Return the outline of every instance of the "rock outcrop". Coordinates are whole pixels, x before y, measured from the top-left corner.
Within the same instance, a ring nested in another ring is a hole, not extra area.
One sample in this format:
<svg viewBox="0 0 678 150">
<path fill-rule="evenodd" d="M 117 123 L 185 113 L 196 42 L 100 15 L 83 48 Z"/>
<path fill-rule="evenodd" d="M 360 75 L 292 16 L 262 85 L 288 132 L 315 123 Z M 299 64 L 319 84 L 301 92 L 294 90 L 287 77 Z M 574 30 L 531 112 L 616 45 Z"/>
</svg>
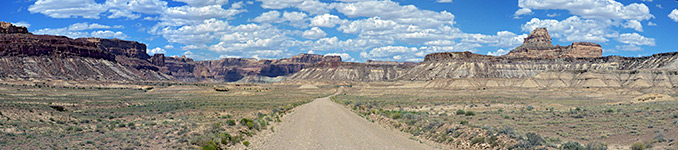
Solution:
<svg viewBox="0 0 678 150">
<path fill-rule="evenodd" d="M 540 73 L 532 77 L 526 78 L 452 78 L 432 80 L 427 82 L 425 86 L 427 88 L 470 89 L 491 88 L 502 87 L 513 88 L 517 87 L 524 88 L 649 88 L 653 87 L 666 88 L 678 88 L 678 71 L 674 70 L 646 70 L 642 71 L 624 70 L 597 70 L 593 71 L 579 70 L 577 71 L 549 71 Z"/>
<path fill-rule="evenodd" d="M 4 22 L 0 22 L 0 34 L 29 34 L 29 33 L 26 27 L 20 26 L 18 27 L 10 23 Z"/>
<path fill-rule="evenodd" d="M 207 82 L 259 82 L 278 81 L 281 79 L 270 79 L 273 78 L 282 77 L 291 75 L 300 71 L 307 66 L 324 62 L 341 62 L 340 56 L 327 56 L 311 54 L 302 54 L 286 58 L 271 60 L 264 59 L 260 60 L 251 58 L 225 58 L 218 60 L 194 61 L 192 59 L 184 57 L 166 57 L 161 54 L 155 54 L 149 61 L 159 67 L 161 72 L 169 74 L 181 81 L 192 82 L 206 81 Z"/>
<path fill-rule="evenodd" d="M 40 35 L 34 35 L 28 32 L 25 27 L 16 27 L 7 23 L 1 23 L 2 31 L 0 34 L 0 63 L 0 69 L 5 70 L 0 73 L 0 78 L 25 80 L 40 79 L 79 80 L 104 80 L 127 81 L 154 80 L 169 80 L 173 77 L 157 72 L 158 68 L 145 59 L 150 58 L 146 53 L 145 45 L 137 42 L 119 40 L 115 39 L 103 39 L 89 38 L 73 39 L 62 36 Z"/>
<path fill-rule="evenodd" d="M 678 66 L 678 53 L 665 53 L 644 57 L 629 57 L 611 56 L 595 58 L 512 58 L 473 54 L 469 52 L 449 52 L 447 53 L 437 53 L 427 55 L 425 61 L 411 69 L 399 79 L 406 80 L 425 81 L 430 80 L 452 78 L 526 78 L 533 77 L 541 73 L 550 71 L 597 70 L 650 70 L 654 69 L 665 70 L 669 70 Z"/>
<path fill-rule="evenodd" d="M 45 56 L 68 57 L 75 56 L 109 60 L 110 61 L 115 61 L 115 56 L 112 54 L 96 47 L 97 46 L 93 43 L 81 40 L 75 40 L 62 36 L 37 35 L 29 34 L 0 34 L 0 56 L 14 56 L 18 57 L 37 56 Z"/>
<path fill-rule="evenodd" d="M 426 55 L 423 62 L 409 67 L 405 66 L 399 67 L 384 65 L 393 63 L 384 63 L 380 62 L 381 66 L 369 65 L 375 63 L 357 64 L 346 63 L 329 65 L 316 65 L 306 68 L 287 79 L 289 80 L 362 81 L 427 81 L 426 87 L 439 88 L 528 87 L 532 88 L 549 87 L 627 87 L 631 88 L 654 87 L 666 87 L 673 88 L 678 87 L 678 52 L 657 54 L 644 57 L 630 57 L 612 56 L 602 57 L 600 45 L 586 42 L 576 42 L 568 46 L 552 46 L 551 38 L 545 28 L 539 28 L 531 33 L 525 40 L 524 44 L 504 56 L 493 56 L 476 54 L 469 52 L 451 52 L 435 53 Z"/>
<path fill-rule="evenodd" d="M 602 57 L 602 47 L 598 44 L 587 42 L 575 42 L 568 46 L 553 46 L 551 42 L 551 38 L 546 28 L 538 28 L 533 30 L 527 38 L 525 38 L 524 43 L 520 46 L 512 50 L 506 55 L 503 57 L 517 57 L 540 58 L 589 58 Z"/>
<path fill-rule="evenodd" d="M 310 66 L 291 76 L 286 80 L 291 81 L 358 81 L 362 82 L 377 81 L 387 81 L 396 79 L 414 65 L 410 63 L 382 64 L 372 64 L 348 62 L 328 62 L 324 63 L 320 63 Z"/>
<path fill-rule="evenodd" d="M 135 41 L 128 41 L 117 39 L 111 39 L 91 38 L 81 38 L 77 40 L 83 40 L 94 43 L 100 48 L 117 56 L 121 56 L 142 59 L 149 59 L 150 57 L 146 52 L 146 45 Z"/>
</svg>

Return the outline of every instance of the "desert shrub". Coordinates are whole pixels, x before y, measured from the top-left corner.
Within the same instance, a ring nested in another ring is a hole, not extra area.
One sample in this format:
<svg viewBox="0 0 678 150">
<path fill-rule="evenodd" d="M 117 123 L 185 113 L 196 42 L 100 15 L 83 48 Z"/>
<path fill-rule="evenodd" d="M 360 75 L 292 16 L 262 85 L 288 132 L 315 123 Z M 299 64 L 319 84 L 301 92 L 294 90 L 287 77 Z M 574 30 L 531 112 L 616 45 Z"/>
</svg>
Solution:
<svg viewBox="0 0 678 150">
<path fill-rule="evenodd" d="M 530 111 L 534 110 L 534 107 L 530 105 L 529 104 L 526 108 L 526 110 Z"/>
<path fill-rule="evenodd" d="M 230 142 L 231 144 L 231 140 L 233 137 L 228 133 L 223 133 L 219 135 L 221 144 L 228 145 Z"/>
<path fill-rule="evenodd" d="M 206 145 L 202 146 L 202 150 L 215 150 L 219 149 L 219 146 L 215 143 L 212 141 L 208 141 L 210 142 Z"/>
<path fill-rule="evenodd" d="M 504 119 L 510 119 L 512 118 L 508 115 L 504 115 L 504 117 L 503 115 Z"/>
<path fill-rule="evenodd" d="M 475 114 L 475 112 L 471 111 L 466 111 L 465 116 L 474 116 Z"/>
<path fill-rule="evenodd" d="M 230 126 L 232 126 L 236 125 L 236 122 L 234 120 L 230 119 L 228 120 L 226 120 L 226 124 Z"/>
<path fill-rule="evenodd" d="M 393 113 L 391 115 L 392 120 L 393 119 L 398 119 L 402 117 L 402 116 L 401 112 L 398 111 Z"/>
<path fill-rule="evenodd" d="M 220 118 L 225 119 L 232 118 L 232 115 L 228 114 L 226 115 L 220 116 Z"/>
<path fill-rule="evenodd" d="M 586 144 L 585 150 L 607 150 L 608 148 L 606 144 L 601 142 L 592 142 L 594 143 L 590 143 Z"/>
<path fill-rule="evenodd" d="M 461 126 L 462 125 L 465 125 L 469 123 L 468 121 L 464 120 L 460 121 Z"/>
<path fill-rule="evenodd" d="M 668 141 L 664 138 L 664 134 L 663 133 L 659 133 L 653 138 L 653 142 L 664 142 Z"/>
<path fill-rule="evenodd" d="M 249 129 L 253 129 L 254 127 L 254 125 L 253 120 L 247 119 L 248 118 L 244 118 L 240 120 L 240 125 L 242 125 L 248 127 Z"/>
<path fill-rule="evenodd" d="M 458 109 L 456 112 L 457 115 L 464 115 L 466 112 L 464 110 Z"/>
<path fill-rule="evenodd" d="M 580 143 L 571 141 L 569 142 L 567 142 L 561 145 L 560 149 L 563 150 L 584 150 L 584 148 Z"/>
<path fill-rule="evenodd" d="M 615 111 L 611 108 L 609 108 L 604 111 L 607 113 L 612 113 Z"/>
<path fill-rule="evenodd" d="M 529 143 L 534 146 L 539 146 L 545 143 L 546 143 L 544 139 L 541 136 L 534 133 L 527 133 L 526 136 Z"/>
<path fill-rule="evenodd" d="M 500 129 L 498 129 L 497 133 L 499 134 L 503 134 L 507 135 L 512 138 L 516 138 L 520 137 L 519 135 L 515 133 L 514 129 L 508 126 L 505 127 Z"/>
<path fill-rule="evenodd" d="M 645 144 L 641 142 L 635 142 L 637 143 L 633 143 L 631 147 L 632 150 L 643 150 L 647 148 Z"/>
<path fill-rule="evenodd" d="M 540 146 L 546 143 L 546 141 L 540 136 L 534 133 L 527 133 L 526 135 L 527 139 L 525 140 L 521 140 L 516 144 L 508 148 L 510 149 L 535 149 L 535 147 Z"/>
<path fill-rule="evenodd" d="M 472 137 L 471 144 L 475 145 L 476 144 L 480 144 L 484 142 L 485 140 L 485 138 L 483 137 L 474 137 L 473 139 Z"/>
<path fill-rule="evenodd" d="M 243 145 L 248 146 L 250 145 L 250 142 L 249 141 L 245 141 L 244 140 Z"/>
</svg>

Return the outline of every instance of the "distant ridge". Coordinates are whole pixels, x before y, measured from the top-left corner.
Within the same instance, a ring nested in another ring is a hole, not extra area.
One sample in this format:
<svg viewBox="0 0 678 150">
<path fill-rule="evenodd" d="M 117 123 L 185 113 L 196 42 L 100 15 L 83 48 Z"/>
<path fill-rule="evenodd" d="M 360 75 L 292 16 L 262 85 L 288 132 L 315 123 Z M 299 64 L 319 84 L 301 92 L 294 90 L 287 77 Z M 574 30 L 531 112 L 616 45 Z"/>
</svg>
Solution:
<svg viewBox="0 0 678 150">
<path fill-rule="evenodd" d="M 629 57 L 613 56 L 601 57 L 602 50 L 599 44 L 584 42 L 576 42 L 569 46 L 553 46 L 546 28 L 537 28 L 525 39 L 525 43 L 503 56 L 493 56 L 476 54 L 469 52 L 448 52 L 427 54 L 422 62 L 367 61 L 367 63 L 343 62 L 339 56 L 326 56 L 314 54 L 303 54 L 281 59 L 226 58 L 218 60 L 196 61 L 186 57 L 167 57 L 163 54 L 147 55 L 145 44 L 117 39 L 84 38 L 74 39 L 62 36 L 42 35 L 34 35 L 24 27 L 19 27 L 0 21 L 0 70 L 0 80 L 58 80 L 111 81 L 170 81 L 193 82 L 233 82 L 266 83 L 283 81 L 292 82 L 304 81 L 345 83 L 356 82 L 391 81 L 427 81 L 426 87 L 440 88 L 497 87 L 589 87 L 593 86 L 612 87 L 678 87 L 678 52 L 657 54 L 645 57 Z"/>
</svg>

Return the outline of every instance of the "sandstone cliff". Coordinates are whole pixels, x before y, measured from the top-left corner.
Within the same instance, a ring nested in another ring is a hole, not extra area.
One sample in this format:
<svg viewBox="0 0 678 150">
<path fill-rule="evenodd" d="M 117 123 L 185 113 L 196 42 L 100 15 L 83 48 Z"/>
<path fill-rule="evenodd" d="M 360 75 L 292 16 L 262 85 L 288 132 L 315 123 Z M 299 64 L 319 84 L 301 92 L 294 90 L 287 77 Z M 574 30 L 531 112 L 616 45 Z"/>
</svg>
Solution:
<svg viewBox="0 0 678 150">
<path fill-rule="evenodd" d="M 34 35 L 28 32 L 25 27 L 18 27 L 4 22 L 0 24 L 0 57 L 0 69 L 5 70 L 0 73 L 0 79 L 19 80 L 48 79 L 69 80 L 104 80 L 127 81 L 154 80 L 169 80 L 173 77 L 155 71 L 159 70 L 144 58 L 150 58 L 146 53 L 145 45 L 136 42 L 113 39 L 100 39 L 92 38 L 72 39 L 62 36 L 40 35 Z"/>
<path fill-rule="evenodd" d="M 327 63 L 320 63 L 301 70 L 301 71 L 291 76 L 286 80 L 291 81 L 299 81 L 303 80 L 318 81 L 359 81 L 363 82 L 374 81 L 381 81 L 394 80 L 400 76 L 410 68 L 411 68 L 412 64 L 370 64 L 347 62 L 329 62 Z"/>
<path fill-rule="evenodd" d="M 451 78 L 432 80 L 427 82 L 425 88 L 443 88 L 456 89 L 506 87 L 513 88 L 513 87 L 530 88 L 648 88 L 652 87 L 669 88 L 678 88 L 678 71 L 674 70 L 644 70 L 640 71 L 634 70 L 596 70 L 592 71 L 582 70 L 576 71 L 548 71 L 540 73 L 532 77 L 526 78 Z"/>
<path fill-rule="evenodd" d="M 602 47 L 598 44 L 586 42 L 575 42 L 568 46 L 553 46 L 551 42 L 551 38 L 546 28 L 537 28 L 531 32 L 522 45 L 512 50 L 506 55 L 503 57 L 518 57 L 541 58 L 587 58 L 602 57 Z"/>
<path fill-rule="evenodd" d="M 149 60 L 154 64 L 160 68 L 160 71 L 171 75 L 181 81 L 194 82 L 202 81 L 211 82 L 261 82 L 278 81 L 282 79 L 272 79 L 278 77 L 282 77 L 291 75 L 300 71 L 307 66 L 323 62 L 341 62 L 340 56 L 327 56 L 311 54 L 302 54 L 286 58 L 271 60 L 264 59 L 260 60 L 249 58 L 226 58 L 218 60 L 194 61 L 192 59 L 183 57 L 166 57 L 161 54 L 156 54 Z"/>
<path fill-rule="evenodd" d="M 423 62 L 410 67 L 404 66 L 394 66 L 392 62 L 369 62 L 365 64 L 355 63 L 344 63 L 329 65 L 316 65 L 306 68 L 291 77 L 287 80 L 364 81 L 427 81 L 427 87 L 448 88 L 493 87 L 628 87 L 632 88 L 641 87 L 678 87 L 678 52 L 657 54 L 645 57 L 630 57 L 612 56 L 602 57 L 600 45 L 586 42 L 576 42 L 568 46 L 552 46 L 551 38 L 545 28 L 539 28 L 532 32 L 525 40 L 524 44 L 504 56 L 493 56 L 476 54 L 469 52 L 451 52 L 435 53 L 426 55 Z"/>
<path fill-rule="evenodd" d="M 587 70 L 628 70 L 669 69 L 678 67 L 678 53 L 669 53 L 657 54 L 645 57 L 627 57 L 613 56 L 594 58 L 515 58 L 499 57 L 476 54 L 468 52 L 450 52 L 446 53 L 436 53 L 427 55 L 425 61 L 411 69 L 398 79 L 407 80 L 417 80 L 421 81 L 448 78 L 522 78 L 533 77 L 540 73 L 548 71 Z"/>
<path fill-rule="evenodd" d="M 23 34 L 29 34 L 29 33 L 26 27 L 20 26 L 18 27 L 13 25 L 13 24 L 5 22 L 0 22 L 0 34 L 16 34 L 14 33 Z"/>
</svg>

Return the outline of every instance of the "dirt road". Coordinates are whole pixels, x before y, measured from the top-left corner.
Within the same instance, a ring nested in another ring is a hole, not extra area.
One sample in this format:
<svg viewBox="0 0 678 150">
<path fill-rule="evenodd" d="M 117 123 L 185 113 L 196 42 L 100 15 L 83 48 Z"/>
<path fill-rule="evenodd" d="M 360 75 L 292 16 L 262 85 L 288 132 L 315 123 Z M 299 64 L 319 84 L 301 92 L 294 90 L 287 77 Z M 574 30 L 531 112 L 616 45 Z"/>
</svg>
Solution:
<svg viewBox="0 0 678 150">
<path fill-rule="evenodd" d="M 390 150 L 403 149 L 405 150 L 434 149 L 429 146 L 410 139 L 402 134 L 395 131 L 389 130 L 368 121 L 351 112 L 340 105 L 332 102 L 329 97 L 315 99 L 313 102 L 295 108 L 294 112 L 285 117 L 283 122 L 279 126 L 275 128 L 273 134 L 263 138 L 261 142 L 256 145 L 251 145 L 251 149 L 273 149 L 288 150 L 311 149 L 317 150 L 334 149 L 368 149 L 372 150 L 381 149 Z M 340 93 L 341 89 L 335 94 L 336 95 Z"/>
</svg>

